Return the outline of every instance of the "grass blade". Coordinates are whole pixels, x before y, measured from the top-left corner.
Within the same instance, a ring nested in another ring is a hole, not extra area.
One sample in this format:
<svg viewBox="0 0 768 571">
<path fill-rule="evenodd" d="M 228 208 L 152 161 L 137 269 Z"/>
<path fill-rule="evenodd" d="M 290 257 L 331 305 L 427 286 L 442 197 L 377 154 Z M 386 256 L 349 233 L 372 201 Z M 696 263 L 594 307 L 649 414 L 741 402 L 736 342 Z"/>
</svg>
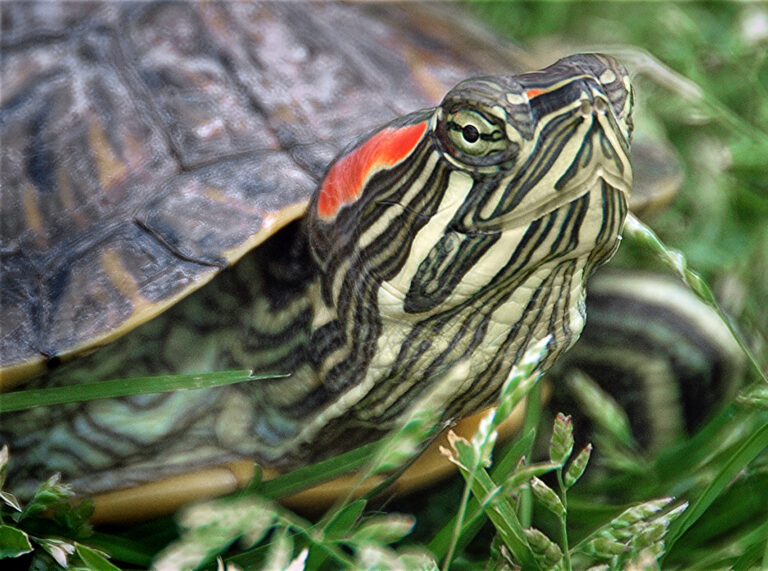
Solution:
<svg viewBox="0 0 768 571">
<path fill-rule="evenodd" d="M 690 506 L 683 515 L 672 524 L 667 540 L 667 551 L 669 552 L 676 541 L 692 526 L 743 468 L 768 447 L 768 423 L 766 423 L 752 435 L 732 457 L 723 466 L 717 475 L 696 499 L 691 501 Z"/>
<path fill-rule="evenodd" d="M 32 408 L 57 405 L 102 399 L 168 392 L 179 390 L 194 390 L 222 386 L 250 381 L 280 378 L 288 375 L 278 373 L 253 375 L 247 370 L 198 374 L 176 375 L 129 378 L 77 385 L 76 390 L 71 386 L 54 387 L 45 389 L 32 389 L 13 392 L 0 395 L 0 413 L 13 412 Z"/>
</svg>

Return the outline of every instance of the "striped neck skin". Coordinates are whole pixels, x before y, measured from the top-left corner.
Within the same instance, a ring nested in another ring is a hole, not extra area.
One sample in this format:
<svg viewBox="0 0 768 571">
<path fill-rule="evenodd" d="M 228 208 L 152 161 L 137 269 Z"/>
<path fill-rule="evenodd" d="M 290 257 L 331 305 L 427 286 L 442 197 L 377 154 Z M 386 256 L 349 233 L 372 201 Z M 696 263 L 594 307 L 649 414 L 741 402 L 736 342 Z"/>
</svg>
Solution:
<svg viewBox="0 0 768 571">
<path fill-rule="evenodd" d="M 271 458 L 305 458 L 309 449 L 331 453 L 368 432 L 389 428 L 416 406 L 443 411 L 447 419 L 467 414 L 492 401 L 512 366 L 532 344 L 551 334 L 545 368 L 577 339 L 583 325 L 584 282 L 587 276 L 615 252 L 633 179 L 629 157 L 631 90 L 626 71 L 610 57 L 577 54 L 538 72 L 515 76 L 492 76 L 465 81 L 449 92 L 439 107 L 411 114 L 378 131 L 333 163 L 311 204 L 305 228 L 320 278 L 311 289 L 312 322 L 309 346 L 311 398 L 285 406 L 272 418 L 296 419 L 290 445 L 279 444 Z"/>
</svg>

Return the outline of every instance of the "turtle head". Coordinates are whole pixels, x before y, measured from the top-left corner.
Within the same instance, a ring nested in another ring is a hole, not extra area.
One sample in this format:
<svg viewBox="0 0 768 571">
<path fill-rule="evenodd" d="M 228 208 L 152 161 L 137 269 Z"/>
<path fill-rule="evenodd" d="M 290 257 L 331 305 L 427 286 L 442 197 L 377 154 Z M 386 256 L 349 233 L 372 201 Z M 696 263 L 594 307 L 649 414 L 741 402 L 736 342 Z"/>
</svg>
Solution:
<svg viewBox="0 0 768 571">
<path fill-rule="evenodd" d="M 464 414 L 493 399 L 511 366 L 532 343 L 551 335 L 545 366 L 576 340 L 583 324 L 584 279 L 614 253 L 633 180 L 629 153 L 632 96 L 627 72 L 608 56 L 587 54 L 568 57 L 545 69 L 527 74 L 482 77 L 464 81 L 451 90 L 438 107 L 414 113 L 385 126 L 339 157 L 329 169 L 311 204 L 307 225 L 310 248 L 322 274 L 316 295 L 312 351 L 322 384 L 339 392 L 357 385 L 355 400 L 346 411 L 373 425 L 391 418 L 421 398 L 450 414 Z"/>
<path fill-rule="evenodd" d="M 325 274 L 323 292 L 328 303 L 336 303 L 343 288 L 338 272 L 352 273 L 360 279 L 373 279 L 402 302 L 404 313 L 436 307 L 451 297 L 456 305 L 492 283 L 483 283 L 492 267 L 479 272 L 477 264 L 495 242 L 503 241 L 507 250 L 513 246 L 503 235 L 522 241 L 526 229 L 540 224 L 557 213 L 571 213 L 560 223 L 571 223 L 574 236 L 564 257 L 577 257 L 593 250 L 612 250 L 619 227 L 604 229 L 604 225 L 622 219 L 632 184 L 629 144 L 632 130 L 632 90 L 626 70 L 614 59 L 597 53 L 569 56 L 542 70 L 519 75 L 491 76 L 465 80 L 449 92 L 438 107 L 406 116 L 373 133 L 340 156 L 330 168 L 313 200 L 309 217 L 309 239 L 314 256 Z M 560 256 L 539 247 L 525 265 L 532 268 L 536 259 L 554 260 Z M 616 213 L 603 211 L 603 200 L 618 208 Z M 500 268 L 506 259 L 493 257 L 492 268 Z M 465 288 L 461 284 L 469 274 L 473 283 Z"/>
</svg>

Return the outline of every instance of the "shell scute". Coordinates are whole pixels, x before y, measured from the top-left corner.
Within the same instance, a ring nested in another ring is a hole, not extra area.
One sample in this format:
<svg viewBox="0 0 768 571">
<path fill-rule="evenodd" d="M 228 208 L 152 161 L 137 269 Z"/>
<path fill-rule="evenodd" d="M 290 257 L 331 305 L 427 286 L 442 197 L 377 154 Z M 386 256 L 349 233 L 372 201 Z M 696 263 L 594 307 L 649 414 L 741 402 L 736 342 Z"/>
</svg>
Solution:
<svg viewBox="0 0 768 571">
<path fill-rule="evenodd" d="M 127 32 L 121 43 L 121 49 L 132 66 L 126 67 L 137 96 L 147 102 L 170 142 L 173 151 L 185 168 L 211 163 L 230 155 L 279 148 L 278 142 L 272 131 L 267 119 L 244 91 L 232 69 L 232 59 L 223 46 L 217 43 L 201 14 L 194 5 L 183 3 L 147 4 L 127 13 L 125 25 Z M 237 33 L 233 39 L 237 43 Z"/>
</svg>

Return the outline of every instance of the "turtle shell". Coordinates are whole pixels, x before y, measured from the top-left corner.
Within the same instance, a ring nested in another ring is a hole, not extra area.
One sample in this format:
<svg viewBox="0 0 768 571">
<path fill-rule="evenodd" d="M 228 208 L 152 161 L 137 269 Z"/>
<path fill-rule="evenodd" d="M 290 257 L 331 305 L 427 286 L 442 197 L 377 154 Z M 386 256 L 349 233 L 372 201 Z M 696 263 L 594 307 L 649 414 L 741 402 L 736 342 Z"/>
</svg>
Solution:
<svg viewBox="0 0 768 571">
<path fill-rule="evenodd" d="M 433 11 L 364 6 L 227 3 L 166 3 L 70 4 L 11 2 L 2 4 L 2 157 L 0 346 L 1 384 L 7 386 L 118 337 L 160 313 L 202 285 L 301 213 L 330 160 L 355 138 L 405 112 L 434 104 L 450 86 L 473 73 L 515 69 L 516 51 L 490 40 L 485 32 Z"/>
</svg>

